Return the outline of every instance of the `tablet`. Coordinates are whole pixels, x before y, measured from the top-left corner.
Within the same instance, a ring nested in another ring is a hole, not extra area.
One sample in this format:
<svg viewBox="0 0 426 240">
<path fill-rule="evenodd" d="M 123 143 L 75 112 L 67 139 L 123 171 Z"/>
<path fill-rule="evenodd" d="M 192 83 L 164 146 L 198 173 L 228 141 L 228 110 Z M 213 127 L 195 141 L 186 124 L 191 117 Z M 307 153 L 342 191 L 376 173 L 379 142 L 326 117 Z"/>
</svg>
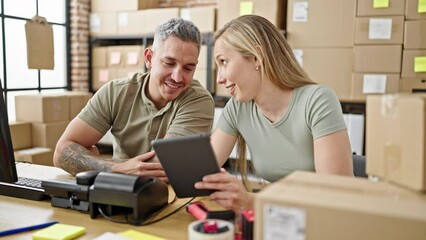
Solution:
<svg viewBox="0 0 426 240">
<path fill-rule="evenodd" d="M 174 138 L 158 139 L 153 141 L 152 145 L 162 166 L 177 197 L 182 198 L 188 197 L 203 196 L 211 194 L 214 190 L 196 189 L 193 185 L 200 180 L 206 175 L 220 172 L 220 170 L 210 143 L 210 134 L 198 134 Z"/>
</svg>

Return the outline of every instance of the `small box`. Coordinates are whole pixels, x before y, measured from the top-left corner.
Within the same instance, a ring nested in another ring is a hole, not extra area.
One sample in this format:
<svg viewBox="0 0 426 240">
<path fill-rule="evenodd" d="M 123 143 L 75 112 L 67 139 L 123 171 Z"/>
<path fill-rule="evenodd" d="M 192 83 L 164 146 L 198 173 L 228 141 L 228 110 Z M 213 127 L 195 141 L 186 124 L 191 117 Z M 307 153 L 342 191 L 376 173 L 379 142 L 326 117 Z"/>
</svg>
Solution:
<svg viewBox="0 0 426 240">
<path fill-rule="evenodd" d="M 298 171 L 293 173 L 287 177 L 266 187 L 255 196 L 255 239 L 259 240 L 266 239 L 287 239 L 336 240 L 383 239 L 390 240 L 413 239 L 426 239 L 426 195 L 410 191 L 388 183 L 370 181 L 366 178 L 347 177 Z"/>
<path fill-rule="evenodd" d="M 400 78 L 399 74 L 392 74 L 388 73 L 378 74 L 374 74 L 352 73 L 351 98 L 354 100 L 365 100 L 368 95 L 375 94 L 391 94 L 399 92 Z"/>
<path fill-rule="evenodd" d="M 354 72 L 367 73 L 401 73 L 402 45 L 358 45 L 354 47 Z"/>
<path fill-rule="evenodd" d="M 407 49 L 416 50 L 422 50 L 420 49 L 426 50 L 426 20 L 421 20 L 423 21 L 418 20 L 420 21 L 405 21 L 404 42 L 404 50 L 409 50 Z"/>
<path fill-rule="evenodd" d="M 15 97 L 15 101 L 16 119 L 19 121 L 27 121 L 41 123 L 47 123 L 61 121 L 65 121 L 69 120 L 70 113 L 69 110 L 69 100 L 66 96 L 58 94 L 41 94 L 25 95 L 19 95 Z"/>
<path fill-rule="evenodd" d="M 27 162 L 35 164 L 50 166 L 53 166 L 53 155 L 54 151 L 53 150 L 49 148 L 39 147 L 34 147 L 36 148 L 32 148 L 20 150 L 14 152 L 15 161 L 22 162 Z"/>
<path fill-rule="evenodd" d="M 97 90 L 101 87 L 108 82 L 118 78 L 118 69 L 116 68 L 93 68 L 92 71 L 92 89 L 96 91 Z"/>
<path fill-rule="evenodd" d="M 395 95 L 371 96 L 367 96 L 366 113 L 367 120 L 366 127 L 366 174 L 380 177 L 389 181 L 417 191 L 426 191 L 426 94 L 393 94 Z"/>
<path fill-rule="evenodd" d="M 14 122 L 9 122 L 9 125 L 12 142 L 13 148 L 15 150 L 30 148 L 32 147 L 31 126 L 31 122 L 23 121 L 12 121 Z"/>
<path fill-rule="evenodd" d="M 378 2 L 380 3 L 380 1 L 374 0 L 358 0 L 357 3 L 357 15 L 355 16 L 391 16 L 395 15 L 402 16 L 405 14 L 405 4 L 406 4 L 405 0 L 395 0 L 381 1 L 382 2 L 387 2 L 388 4 L 378 4 Z"/>
<path fill-rule="evenodd" d="M 380 17 L 356 17 L 355 44 L 394 44 L 403 44 L 404 28 L 404 16 L 382 16 Z"/>
<path fill-rule="evenodd" d="M 107 47 L 92 47 L 91 52 L 92 50 L 92 67 L 107 67 Z"/>
<path fill-rule="evenodd" d="M 426 20 L 425 2 L 424 2 L 421 0 L 406 0 L 405 17 L 406 20 L 418 20 L 423 19 L 421 20 Z"/>
<path fill-rule="evenodd" d="M 53 149 L 55 149 L 56 145 L 57 142 L 62 135 L 69 123 L 69 121 L 62 121 L 64 122 L 42 123 L 32 123 L 32 141 L 33 147 L 45 147 Z"/>
<path fill-rule="evenodd" d="M 426 50 L 404 50 L 403 53 L 401 78 L 426 79 Z"/>
</svg>

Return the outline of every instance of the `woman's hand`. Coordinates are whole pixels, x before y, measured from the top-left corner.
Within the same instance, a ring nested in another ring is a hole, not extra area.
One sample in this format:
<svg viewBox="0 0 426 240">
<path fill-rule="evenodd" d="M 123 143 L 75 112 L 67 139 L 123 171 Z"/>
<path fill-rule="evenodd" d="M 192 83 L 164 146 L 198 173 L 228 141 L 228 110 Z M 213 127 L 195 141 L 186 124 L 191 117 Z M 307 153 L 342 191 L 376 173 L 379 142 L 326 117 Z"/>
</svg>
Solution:
<svg viewBox="0 0 426 240">
<path fill-rule="evenodd" d="M 158 161 L 152 161 L 155 156 L 155 151 L 151 151 L 144 154 L 135 157 L 130 159 L 125 162 L 115 164 L 112 170 L 115 172 L 119 172 L 127 174 L 142 176 L 149 177 L 155 177 L 167 183 L 168 183 L 168 179 L 161 165 Z"/>
<path fill-rule="evenodd" d="M 200 189 L 208 189 L 217 190 L 210 195 L 210 199 L 216 201 L 218 204 L 226 209 L 231 209 L 235 211 L 239 211 L 242 209 L 253 209 L 253 193 L 247 192 L 241 180 L 240 180 L 226 172 L 226 170 L 222 168 L 220 173 L 213 174 L 209 175 L 203 177 L 202 182 L 198 182 L 195 184 L 195 188 Z"/>
</svg>

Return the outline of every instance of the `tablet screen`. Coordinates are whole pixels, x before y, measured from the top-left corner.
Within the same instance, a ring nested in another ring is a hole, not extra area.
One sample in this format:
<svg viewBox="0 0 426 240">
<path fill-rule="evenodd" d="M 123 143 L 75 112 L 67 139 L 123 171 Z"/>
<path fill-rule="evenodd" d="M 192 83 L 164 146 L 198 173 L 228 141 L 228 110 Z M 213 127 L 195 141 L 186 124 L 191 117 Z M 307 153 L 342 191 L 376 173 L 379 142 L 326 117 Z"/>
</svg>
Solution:
<svg viewBox="0 0 426 240">
<path fill-rule="evenodd" d="M 153 140 L 152 145 L 162 165 L 172 187 L 175 192 L 177 197 L 182 198 L 209 195 L 214 190 L 195 189 L 194 184 L 202 179 L 206 175 L 220 172 L 220 170 L 210 143 L 210 134 L 199 134 L 182 137 Z"/>
</svg>

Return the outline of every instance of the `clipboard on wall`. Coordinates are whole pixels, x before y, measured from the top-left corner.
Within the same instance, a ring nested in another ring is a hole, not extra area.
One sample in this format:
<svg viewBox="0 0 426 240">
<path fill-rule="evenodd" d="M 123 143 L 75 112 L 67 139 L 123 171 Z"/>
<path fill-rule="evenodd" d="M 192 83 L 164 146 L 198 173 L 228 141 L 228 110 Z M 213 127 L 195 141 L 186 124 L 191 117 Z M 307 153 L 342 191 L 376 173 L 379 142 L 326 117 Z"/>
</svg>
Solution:
<svg viewBox="0 0 426 240">
<path fill-rule="evenodd" d="M 27 64 L 29 69 L 54 69 L 54 49 L 53 30 L 51 25 L 47 22 L 46 18 L 37 15 L 32 18 L 26 22 L 25 27 L 27 46 Z"/>
</svg>

